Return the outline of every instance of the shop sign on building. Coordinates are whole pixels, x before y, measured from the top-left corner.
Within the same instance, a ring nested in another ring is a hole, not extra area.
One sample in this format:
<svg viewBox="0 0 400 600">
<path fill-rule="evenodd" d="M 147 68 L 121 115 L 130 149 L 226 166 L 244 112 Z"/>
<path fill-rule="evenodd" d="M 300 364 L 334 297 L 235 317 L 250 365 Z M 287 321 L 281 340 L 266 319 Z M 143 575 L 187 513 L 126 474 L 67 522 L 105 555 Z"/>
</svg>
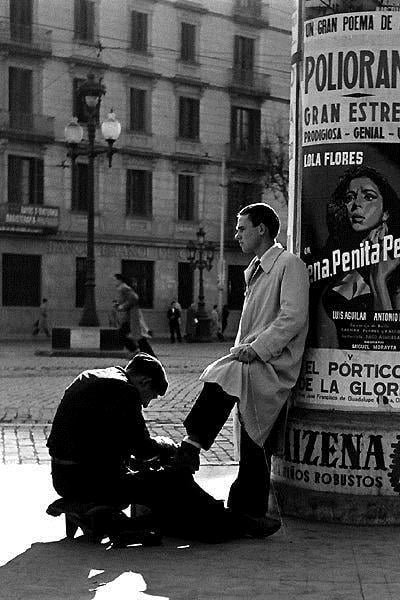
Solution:
<svg viewBox="0 0 400 600">
<path fill-rule="evenodd" d="M 6 204 L 0 206 L 0 227 L 2 231 L 19 232 L 27 232 L 31 231 L 37 233 L 44 233 L 52 231 L 57 231 L 59 226 L 59 208 L 39 205 L 28 205 Z"/>
</svg>

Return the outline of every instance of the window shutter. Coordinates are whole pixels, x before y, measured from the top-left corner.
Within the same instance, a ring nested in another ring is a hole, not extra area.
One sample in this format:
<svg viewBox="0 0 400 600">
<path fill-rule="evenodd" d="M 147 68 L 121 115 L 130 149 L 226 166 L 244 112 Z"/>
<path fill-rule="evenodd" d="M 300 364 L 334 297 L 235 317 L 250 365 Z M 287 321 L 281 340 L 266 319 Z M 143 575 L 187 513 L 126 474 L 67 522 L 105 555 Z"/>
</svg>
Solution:
<svg viewBox="0 0 400 600">
<path fill-rule="evenodd" d="M 185 137 L 186 127 L 186 99 L 180 96 L 179 101 L 179 136 L 181 137 Z"/>
<path fill-rule="evenodd" d="M 137 11 L 132 11 L 131 16 L 131 42 L 132 48 L 137 49 L 138 49 L 138 35 L 139 25 L 138 20 L 139 13 L 135 12 Z"/>
<path fill-rule="evenodd" d="M 8 155 L 8 203 L 21 204 L 21 194 L 22 168 L 22 162 L 19 157 Z"/>
<path fill-rule="evenodd" d="M 129 215 L 131 212 L 131 200 L 132 180 L 132 172 L 131 170 L 127 170 L 126 179 L 126 215 Z"/>
<path fill-rule="evenodd" d="M 234 58 L 233 56 L 234 67 L 238 69 L 241 67 L 241 62 L 240 41 L 241 37 L 236 35 L 234 38 Z"/>
<path fill-rule="evenodd" d="M 131 44 L 133 49 L 139 51 L 143 52 L 147 51 L 148 41 L 148 14 L 136 11 L 132 11 L 131 16 Z"/>
<path fill-rule="evenodd" d="M 152 214 L 152 172 L 150 171 L 145 171 L 145 193 L 146 203 L 145 212 L 146 216 L 151 216 Z"/>
<path fill-rule="evenodd" d="M 193 135 L 194 139 L 199 137 L 200 119 L 200 104 L 199 100 L 195 99 L 192 100 L 193 112 L 193 122 L 194 124 Z"/>
<path fill-rule="evenodd" d="M 254 66 L 254 40 L 250 38 L 243 38 L 243 68 L 249 71 L 252 71 Z"/>
<path fill-rule="evenodd" d="M 35 158 L 30 161 L 30 180 L 29 203 L 32 204 L 43 204 L 44 186 L 44 167 L 43 160 Z"/>
<path fill-rule="evenodd" d="M 17 113 L 30 114 L 32 113 L 32 71 L 28 69 L 23 69 L 11 67 L 9 69 L 9 111 Z"/>
<path fill-rule="evenodd" d="M 94 38 L 95 10 L 95 3 L 91 1 L 86 1 L 86 39 L 93 42 Z"/>
<path fill-rule="evenodd" d="M 186 220 L 186 192 L 185 179 L 186 179 L 184 175 L 179 175 L 178 182 L 178 220 Z"/>
<path fill-rule="evenodd" d="M 250 110 L 250 142 L 252 146 L 257 147 L 260 145 L 260 128 L 261 114 L 260 110 Z"/>
<path fill-rule="evenodd" d="M 236 146 L 238 141 L 237 130 L 237 114 L 238 110 L 237 107 L 231 107 L 231 142 L 232 146 Z"/>
<path fill-rule="evenodd" d="M 146 129 L 146 90 L 131 88 L 130 93 L 130 130 L 143 131 Z"/>
<path fill-rule="evenodd" d="M 147 37 L 148 29 L 148 16 L 146 13 L 142 13 L 141 16 L 141 25 L 140 29 L 141 35 L 141 47 L 142 51 L 147 51 L 148 43 L 148 35 Z"/>
<path fill-rule="evenodd" d="M 75 163 L 72 167 L 72 172 L 71 209 L 75 211 L 87 211 L 88 186 L 88 165 L 84 163 Z"/>
<path fill-rule="evenodd" d="M 188 61 L 195 62 L 195 37 L 196 29 L 195 25 L 188 23 L 181 23 L 181 60 Z"/>
<path fill-rule="evenodd" d="M 75 0 L 74 5 L 74 28 L 75 36 L 80 39 L 82 38 L 83 29 L 84 25 L 84 20 L 85 16 L 83 10 L 83 0 Z"/>
</svg>

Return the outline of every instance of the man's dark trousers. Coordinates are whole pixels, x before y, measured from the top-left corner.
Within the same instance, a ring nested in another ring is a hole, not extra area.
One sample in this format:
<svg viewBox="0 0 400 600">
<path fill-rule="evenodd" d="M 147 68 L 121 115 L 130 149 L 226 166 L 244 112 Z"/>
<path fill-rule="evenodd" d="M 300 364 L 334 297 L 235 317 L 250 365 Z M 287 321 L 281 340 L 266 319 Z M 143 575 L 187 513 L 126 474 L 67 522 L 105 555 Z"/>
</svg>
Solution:
<svg viewBox="0 0 400 600">
<path fill-rule="evenodd" d="M 258 446 L 248 435 L 241 423 L 240 434 L 240 457 L 238 474 L 230 489 L 228 500 L 228 507 L 236 511 L 256 517 L 262 517 L 267 513 L 270 481 L 271 454 L 269 440 L 268 438 L 263 447 Z M 206 382 L 198 398 L 184 422 L 188 436 L 201 445 L 203 449 L 208 450 L 228 418 L 238 399 L 227 394 L 218 384 Z"/>
</svg>

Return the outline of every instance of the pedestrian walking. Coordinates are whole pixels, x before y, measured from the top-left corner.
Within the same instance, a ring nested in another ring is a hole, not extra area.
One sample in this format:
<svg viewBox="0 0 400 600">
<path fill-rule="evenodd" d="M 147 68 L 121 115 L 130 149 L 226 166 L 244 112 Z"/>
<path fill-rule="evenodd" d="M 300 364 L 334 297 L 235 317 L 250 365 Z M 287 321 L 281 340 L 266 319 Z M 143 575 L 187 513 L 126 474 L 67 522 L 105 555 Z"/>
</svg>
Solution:
<svg viewBox="0 0 400 600">
<path fill-rule="evenodd" d="M 138 296 L 128 283 L 127 279 L 122 274 L 118 273 L 114 275 L 116 282 L 117 300 L 118 304 L 117 308 L 118 312 L 118 326 L 121 343 L 130 351 L 134 352 L 138 349 L 138 345 L 134 339 L 130 334 L 131 330 L 131 310 L 138 305 Z"/>
<path fill-rule="evenodd" d="M 180 326 L 181 322 L 181 310 L 179 309 L 175 300 L 174 299 L 171 303 L 170 307 L 167 312 L 167 316 L 169 324 L 170 333 L 170 337 L 171 343 L 175 343 L 175 336 L 179 343 L 182 342 L 182 338 Z"/>
<path fill-rule="evenodd" d="M 37 336 L 42 330 L 44 334 L 45 332 L 46 337 L 50 337 L 50 330 L 48 320 L 48 299 L 43 297 L 39 310 L 39 318 L 35 322 L 33 328 L 32 335 Z"/>
<path fill-rule="evenodd" d="M 176 462 L 181 468 L 193 472 L 198 469 L 200 448 L 208 451 L 234 406 L 238 408 L 240 426 L 240 458 L 238 474 L 229 491 L 228 505 L 233 511 L 262 518 L 268 510 L 271 459 L 279 418 L 286 414 L 286 402 L 299 374 L 308 326 L 308 300 L 309 280 L 307 270 L 302 260 L 284 249 L 276 240 L 280 224 L 278 216 L 271 207 L 262 202 L 244 207 L 238 215 L 235 237 L 243 252 L 255 255 L 245 272 L 246 292 L 243 308 L 235 343 L 229 354 L 209 365 L 200 377 L 205 385 L 184 422 L 187 434 L 178 451 Z"/>
<path fill-rule="evenodd" d="M 146 322 L 142 311 L 139 305 L 140 303 L 140 299 L 138 291 L 138 286 L 136 278 L 132 278 L 131 282 L 131 286 L 138 299 L 137 303 L 132 307 L 131 312 L 130 319 L 131 335 L 137 343 L 138 346 L 141 351 L 149 354 L 154 357 L 156 356 L 152 347 L 149 341 L 152 337 L 152 332 L 149 328 Z"/>
</svg>

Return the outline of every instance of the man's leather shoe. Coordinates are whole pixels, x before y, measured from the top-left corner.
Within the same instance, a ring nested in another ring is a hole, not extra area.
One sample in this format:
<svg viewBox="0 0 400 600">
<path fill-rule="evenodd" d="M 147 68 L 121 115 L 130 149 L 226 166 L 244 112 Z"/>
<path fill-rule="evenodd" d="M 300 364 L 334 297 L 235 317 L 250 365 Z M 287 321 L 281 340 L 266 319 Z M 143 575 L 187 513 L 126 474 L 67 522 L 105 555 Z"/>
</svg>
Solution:
<svg viewBox="0 0 400 600">
<path fill-rule="evenodd" d="M 249 515 L 243 514 L 240 516 L 241 524 L 243 528 L 245 537 L 256 538 L 265 538 L 271 536 L 279 530 L 281 526 L 281 521 L 267 516 L 263 517 L 253 517 Z"/>
</svg>

